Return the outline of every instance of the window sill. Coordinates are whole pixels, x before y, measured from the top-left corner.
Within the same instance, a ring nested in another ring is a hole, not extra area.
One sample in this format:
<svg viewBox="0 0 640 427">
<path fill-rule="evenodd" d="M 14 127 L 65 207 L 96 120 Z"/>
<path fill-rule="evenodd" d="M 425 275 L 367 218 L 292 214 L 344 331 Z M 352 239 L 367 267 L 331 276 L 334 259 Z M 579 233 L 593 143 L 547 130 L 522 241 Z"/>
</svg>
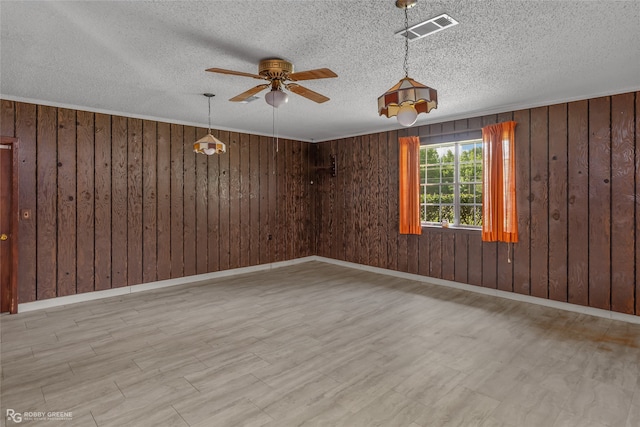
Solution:
<svg viewBox="0 0 640 427">
<path fill-rule="evenodd" d="M 481 233 L 482 230 L 481 227 L 457 226 L 450 225 L 447 227 L 442 227 L 441 225 L 431 224 L 421 224 L 422 229 L 427 229 L 431 231 L 440 230 L 451 230 L 455 232 L 466 232 L 471 234 L 476 233 Z"/>
</svg>

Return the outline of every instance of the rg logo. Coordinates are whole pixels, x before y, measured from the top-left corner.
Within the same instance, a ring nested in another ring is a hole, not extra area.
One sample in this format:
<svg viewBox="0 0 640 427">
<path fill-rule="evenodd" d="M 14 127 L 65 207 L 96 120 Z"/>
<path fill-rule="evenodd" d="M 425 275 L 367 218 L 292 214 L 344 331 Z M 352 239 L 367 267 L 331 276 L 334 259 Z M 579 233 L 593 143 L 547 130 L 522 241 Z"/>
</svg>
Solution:
<svg viewBox="0 0 640 427">
<path fill-rule="evenodd" d="M 22 421 L 22 414 L 12 409 L 7 409 L 6 412 L 6 419 L 9 420 L 13 421 L 15 423 L 21 423 Z"/>
</svg>

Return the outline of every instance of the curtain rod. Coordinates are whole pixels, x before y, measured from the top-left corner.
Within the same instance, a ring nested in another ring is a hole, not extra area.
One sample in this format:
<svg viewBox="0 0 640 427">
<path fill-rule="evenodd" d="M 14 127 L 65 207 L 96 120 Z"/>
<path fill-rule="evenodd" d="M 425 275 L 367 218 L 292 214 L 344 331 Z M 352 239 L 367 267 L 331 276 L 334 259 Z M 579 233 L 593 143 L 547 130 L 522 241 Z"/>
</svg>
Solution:
<svg viewBox="0 0 640 427">
<path fill-rule="evenodd" d="M 469 128 L 471 129 L 459 130 L 446 132 L 436 133 L 438 134 L 419 135 L 419 138 L 426 138 L 444 136 L 473 132 L 482 131 L 482 128 Z"/>
</svg>

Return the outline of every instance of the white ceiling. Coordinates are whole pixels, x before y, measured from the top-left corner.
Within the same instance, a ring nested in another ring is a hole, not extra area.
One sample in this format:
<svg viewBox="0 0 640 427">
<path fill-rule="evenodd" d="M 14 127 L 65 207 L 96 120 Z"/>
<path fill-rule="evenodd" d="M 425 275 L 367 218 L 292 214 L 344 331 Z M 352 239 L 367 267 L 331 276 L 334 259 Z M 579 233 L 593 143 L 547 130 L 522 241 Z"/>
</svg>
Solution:
<svg viewBox="0 0 640 427">
<path fill-rule="evenodd" d="M 260 82 L 249 78 L 204 72 L 212 66 L 257 74 L 258 60 L 278 56 L 294 63 L 296 71 L 327 67 L 338 73 L 339 78 L 302 82 L 304 86 L 332 98 L 322 105 L 290 93 L 289 103 L 275 111 L 278 136 L 307 141 L 320 141 L 399 128 L 395 120 L 377 116 L 377 98 L 402 77 L 403 40 L 393 34 L 404 27 L 404 14 L 391 0 L 358 0 L 236 1 L 166 1 L 0 2 L 0 94 L 5 98 L 189 124 L 207 126 L 207 103 L 204 92 L 217 94 L 212 103 L 213 127 L 266 135 L 274 133 L 272 108 L 261 99 L 246 105 L 226 101 Z M 501 0 L 421 1 L 408 13 L 411 25 L 446 12 L 461 24 L 410 44 L 410 77 L 438 90 L 439 107 L 427 115 L 420 115 L 417 125 L 640 89 L 640 1 L 516 1 Z"/>
</svg>

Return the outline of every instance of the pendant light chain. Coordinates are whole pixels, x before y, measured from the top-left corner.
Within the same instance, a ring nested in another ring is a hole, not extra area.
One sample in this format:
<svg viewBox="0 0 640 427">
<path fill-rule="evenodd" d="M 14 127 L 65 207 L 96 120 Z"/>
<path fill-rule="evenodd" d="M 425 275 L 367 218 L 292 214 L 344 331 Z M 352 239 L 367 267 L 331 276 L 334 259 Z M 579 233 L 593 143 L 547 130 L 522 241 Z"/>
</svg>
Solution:
<svg viewBox="0 0 640 427">
<path fill-rule="evenodd" d="M 408 60 L 409 44 L 408 23 L 408 16 L 407 7 L 404 7 L 405 21 L 405 48 L 404 67 L 405 77 L 408 77 L 409 73 L 409 64 Z"/>
<path fill-rule="evenodd" d="M 211 97 L 208 97 L 208 131 L 210 135 L 211 133 Z"/>
</svg>

